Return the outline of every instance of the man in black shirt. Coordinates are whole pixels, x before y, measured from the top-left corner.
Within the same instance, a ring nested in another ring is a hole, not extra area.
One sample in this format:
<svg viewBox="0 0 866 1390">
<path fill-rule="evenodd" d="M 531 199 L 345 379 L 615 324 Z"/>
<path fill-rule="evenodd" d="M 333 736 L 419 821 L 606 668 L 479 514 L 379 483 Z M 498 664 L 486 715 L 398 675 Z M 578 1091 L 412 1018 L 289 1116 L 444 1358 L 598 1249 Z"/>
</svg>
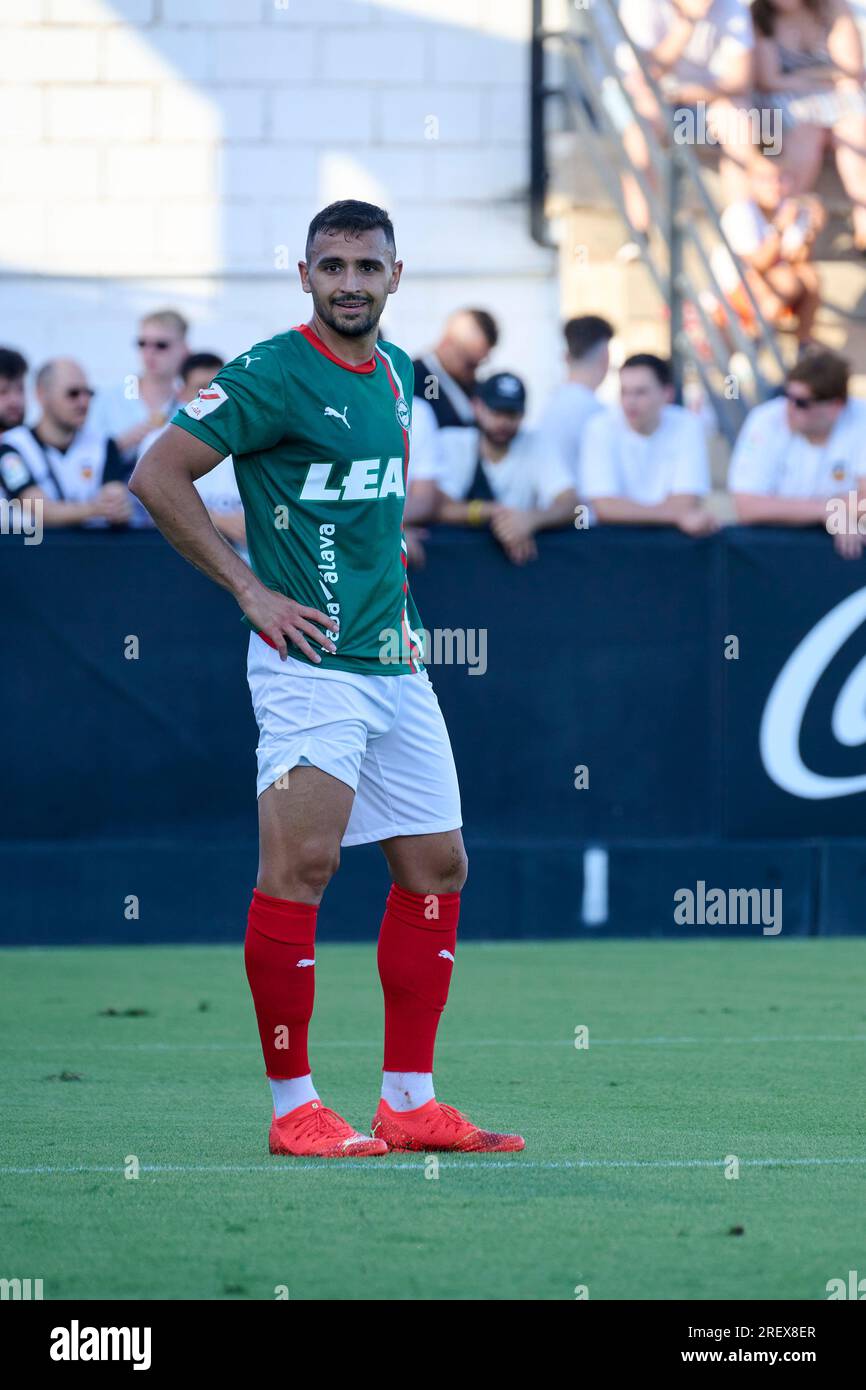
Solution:
<svg viewBox="0 0 866 1390">
<path fill-rule="evenodd" d="M 87 416 L 93 392 L 80 365 L 68 359 L 56 359 L 43 365 L 36 377 L 36 393 L 42 414 L 32 429 L 22 424 L 6 433 L 2 443 L 7 447 L 0 461 L 0 472 L 8 498 L 39 502 L 43 526 L 125 525 L 131 512 L 131 498 L 125 483 L 129 468 L 123 462 L 114 441 L 87 426 Z"/>
</svg>

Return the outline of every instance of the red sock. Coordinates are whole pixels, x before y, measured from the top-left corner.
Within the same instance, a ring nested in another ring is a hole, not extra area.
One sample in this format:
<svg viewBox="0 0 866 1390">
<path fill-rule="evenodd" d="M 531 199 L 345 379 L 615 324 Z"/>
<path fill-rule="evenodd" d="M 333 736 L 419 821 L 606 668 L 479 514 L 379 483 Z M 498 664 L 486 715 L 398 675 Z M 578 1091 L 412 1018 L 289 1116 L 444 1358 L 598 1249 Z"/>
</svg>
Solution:
<svg viewBox="0 0 866 1390">
<path fill-rule="evenodd" d="M 436 1031 L 447 999 L 454 959 L 460 898 L 460 893 L 419 895 L 392 884 L 379 934 L 378 965 L 385 1001 L 385 1036 L 384 1071 L 432 1072 Z"/>
<path fill-rule="evenodd" d="M 315 988 L 314 953 L 317 906 L 271 897 L 255 889 L 249 911 L 245 947 L 245 965 L 256 1013 L 267 1075 L 275 1081 L 308 1075 L 310 1071 L 307 1053 L 308 1026 L 312 1014 Z"/>
</svg>

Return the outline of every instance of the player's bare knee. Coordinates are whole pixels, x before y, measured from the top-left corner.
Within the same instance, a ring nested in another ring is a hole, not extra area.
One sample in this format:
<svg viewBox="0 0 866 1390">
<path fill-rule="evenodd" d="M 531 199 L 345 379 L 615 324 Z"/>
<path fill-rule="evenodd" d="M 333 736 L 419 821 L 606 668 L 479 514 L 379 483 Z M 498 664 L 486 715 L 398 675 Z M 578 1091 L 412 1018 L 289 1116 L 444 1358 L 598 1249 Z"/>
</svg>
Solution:
<svg viewBox="0 0 866 1390">
<path fill-rule="evenodd" d="M 436 891 L 442 893 L 451 893 L 460 892 L 464 886 L 468 876 L 468 860 L 465 851 L 462 847 L 451 847 L 442 857 L 442 861 L 434 871 L 436 883 Z"/>
<path fill-rule="evenodd" d="M 292 901 L 319 902 L 329 882 L 339 867 L 340 857 L 339 845 L 326 840 L 310 838 L 293 845 L 290 854 L 280 858 L 280 862 L 266 861 L 261 865 L 257 887 L 263 892 Z"/>
<path fill-rule="evenodd" d="M 340 859 L 339 844 L 326 839 L 311 837 L 300 842 L 295 848 L 292 857 L 292 866 L 293 876 L 312 891 L 322 894 L 339 867 Z"/>
</svg>

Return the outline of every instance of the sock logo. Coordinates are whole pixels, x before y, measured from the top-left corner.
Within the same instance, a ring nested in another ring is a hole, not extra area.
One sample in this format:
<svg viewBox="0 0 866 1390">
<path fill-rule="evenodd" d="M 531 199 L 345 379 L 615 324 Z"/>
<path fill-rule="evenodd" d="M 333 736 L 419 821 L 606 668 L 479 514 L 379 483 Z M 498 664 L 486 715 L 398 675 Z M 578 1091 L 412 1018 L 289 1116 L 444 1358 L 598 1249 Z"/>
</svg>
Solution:
<svg viewBox="0 0 866 1390">
<path fill-rule="evenodd" d="M 297 961 L 297 968 L 308 967 L 315 965 L 315 959 L 304 958 Z"/>
<path fill-rule="evenodd" d="M 448 959 L 453 963 L 455 958 L 452 953 L 447 950 L 443 949 L 438 952 L 439 957 Z"/>
</svg>

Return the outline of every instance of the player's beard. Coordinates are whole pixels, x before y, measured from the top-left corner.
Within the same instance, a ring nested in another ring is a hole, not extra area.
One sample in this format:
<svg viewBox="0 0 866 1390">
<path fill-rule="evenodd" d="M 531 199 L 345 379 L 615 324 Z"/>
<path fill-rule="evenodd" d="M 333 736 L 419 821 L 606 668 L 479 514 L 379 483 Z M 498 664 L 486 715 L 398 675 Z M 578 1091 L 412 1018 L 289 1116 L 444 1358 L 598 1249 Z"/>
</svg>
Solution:
<svg viewBox="0 0 866 1390">
<path fill-rule="evenodd" d="M 374 331 L 377 327 L 384 308 L 384 303 L 368 302 L 368 312 L 360 315 L 348 317 L 341 313 L 339 305 L 317 299 L 314 294 L 314 307 L 318 317 L 334 331 L 346 337 L 357 337 L 364 336 Z"/>
</svg>

